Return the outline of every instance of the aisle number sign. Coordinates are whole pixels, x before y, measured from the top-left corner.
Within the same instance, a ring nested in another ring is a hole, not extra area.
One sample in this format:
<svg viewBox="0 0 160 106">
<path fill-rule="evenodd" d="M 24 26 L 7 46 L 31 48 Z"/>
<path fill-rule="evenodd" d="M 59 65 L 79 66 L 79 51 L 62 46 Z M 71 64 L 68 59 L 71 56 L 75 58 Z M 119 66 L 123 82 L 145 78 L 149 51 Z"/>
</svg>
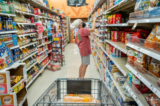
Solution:
<svg viewBox="0 0 160 106">
<path fill-rule="evenodd" d="M 24 81 L 21 82 L 13 88 L 13 90 L 16 94 L 17 93 L 23 89 L 24 87 Z"/>
</svg>

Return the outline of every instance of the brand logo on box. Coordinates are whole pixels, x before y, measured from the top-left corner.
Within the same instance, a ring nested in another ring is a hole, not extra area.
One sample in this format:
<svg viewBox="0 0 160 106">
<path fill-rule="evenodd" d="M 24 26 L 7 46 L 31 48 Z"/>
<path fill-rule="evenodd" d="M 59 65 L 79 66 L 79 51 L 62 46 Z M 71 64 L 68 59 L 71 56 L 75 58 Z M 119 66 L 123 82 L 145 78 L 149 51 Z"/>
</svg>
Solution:
<svg viewBox="0 0 160 106">
<path fill-rule="evenodd" d="M 3 83 L 4 81 L 4 76 L 2 75 L 0 75 L 0 83 Z"/>
<path fill-rule="evenodd" d="M 7 96 L 3 98 L 3 99 L 4 104 L 8 105 L 6 104 L 11 104 L 12 102 L 12 98 L 9 96 Z"/>
</svg>

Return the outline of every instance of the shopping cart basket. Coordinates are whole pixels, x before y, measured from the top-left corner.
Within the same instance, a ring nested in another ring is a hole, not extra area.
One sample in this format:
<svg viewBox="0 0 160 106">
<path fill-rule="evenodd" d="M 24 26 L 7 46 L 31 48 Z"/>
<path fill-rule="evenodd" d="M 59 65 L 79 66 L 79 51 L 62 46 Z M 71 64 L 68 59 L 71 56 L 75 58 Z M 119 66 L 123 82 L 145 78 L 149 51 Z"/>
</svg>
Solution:
<svg viewBox="0 0 160 106">
<path fill-rule="evenodd" d="M 58 79 L 50 85 L 50 86 L 39 98 L 34 104 L 33 106 L 63 106 L 61 105 L 68 106 L 83 106 L 87 105 L 96 106 L 118 106 L 114 103 L 117 103 L 115 102 L 112 96 L 106 87 L 103 81 L 102 81 L 98 79 L 73 79 L 61 78 L 59 79 Z M 63 96 L 67 94 L 91 94 L 95 99 L 102 101 L 99 103 L 79 103 L 75 102 L 73 103 L 63 102 Z"/>
</svg>

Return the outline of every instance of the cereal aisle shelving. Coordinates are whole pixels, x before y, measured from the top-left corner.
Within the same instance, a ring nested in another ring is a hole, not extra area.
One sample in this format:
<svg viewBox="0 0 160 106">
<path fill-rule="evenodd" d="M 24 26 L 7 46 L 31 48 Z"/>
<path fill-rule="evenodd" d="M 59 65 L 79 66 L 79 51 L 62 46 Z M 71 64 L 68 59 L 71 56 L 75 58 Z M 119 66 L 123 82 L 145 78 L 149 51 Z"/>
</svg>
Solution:
<svg viewBox="0 0 160 106">
<path fill-rule="evenodd" d="M 0 101 L 5 101 L 0 103 L 0 105 L 4 106 L 9 104 L 16 106 L 28 106 L 27 99 L 27 90 L 36 79 L 44 70 L 46 68 L 50 69 L 53 71 L 57 71 L 52 66 L 56 63 L 51 63 L 52 59 L 51 56 L 55 56 L 54 51 L 52 48 L 55 38 L 63 39 L 64 43 L 61 44 L 61 47 L 67 44 L 68 43 L 66 31 L 67 31 L 66 21 L 67 17 L 60 11 L 50 6 L 48 2 L 41 1 L 35 0 L 26 0 L 28 1 L 20 0 L 2 0 L 0 2 L 0 6 L 5 6 L 5 8 L 0 8 Z M 65 22 L 61 24 L 61 30 L 64 29 L 63 33 L 57 31 L 60 29 L 56 27 L 55 23 L 60 22 Z M 63 20 L 59 14 L 60 12 L 65 17 Z M 61 55 L 62 58 L 65 55 Z"/>
<path fill-rule="evenodd" d="M 107 87 L 110 91 L 114 99 L 117 103 L 117 105 L 122 106 L 126 105 L 141 106 L 158 106 L 158 102 L 160 97 L 160 70 L 159 65 L 160 67 L 159 36 L 159 25 L 160 19 L 158 11 L 160 10 L 159 0 L 156 4 L 152 3 L 152 0 L 114 0 L 116 1 L 110 0 L 96 0 L 92 8 L 88 17 L 89 25 L 90 29 L 95 17 L 96 19 L 96 28 L 94 32 L 90 36 L 92 52 L 97 68 L 99 71 L 102 79 L 106 84 Z"/>
</svg>

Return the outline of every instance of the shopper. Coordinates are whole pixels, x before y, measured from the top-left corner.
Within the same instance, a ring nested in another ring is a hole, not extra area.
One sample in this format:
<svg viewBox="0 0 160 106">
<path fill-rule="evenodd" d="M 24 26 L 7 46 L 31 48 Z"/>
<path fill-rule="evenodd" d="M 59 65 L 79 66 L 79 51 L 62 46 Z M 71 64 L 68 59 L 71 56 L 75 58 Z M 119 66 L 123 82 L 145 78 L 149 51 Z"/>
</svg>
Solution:
<svg viewBox="0 0 160 106">
<path fill-rule="evenodd" d="M 90 33 L 94 32 L 95 28 L 95 25 L 96 17 L 93 22 L 92 28 L 90 29 L 84 28 L 83 29 L 84 25 L 81 19 L 78 19 L 73 22 L 74 27 L 77 28 L 78 28 L 78 30 L 76 34 L 75 41 L 76 44 L 78 45 L 81 57 L 81 60 L 82 62 L 79 68 L 79 78 L 84 78 L 86 71 L 87 68 L 90 63 L 90 59 L 91 49 L 89 37 Z"/>
</svg>

